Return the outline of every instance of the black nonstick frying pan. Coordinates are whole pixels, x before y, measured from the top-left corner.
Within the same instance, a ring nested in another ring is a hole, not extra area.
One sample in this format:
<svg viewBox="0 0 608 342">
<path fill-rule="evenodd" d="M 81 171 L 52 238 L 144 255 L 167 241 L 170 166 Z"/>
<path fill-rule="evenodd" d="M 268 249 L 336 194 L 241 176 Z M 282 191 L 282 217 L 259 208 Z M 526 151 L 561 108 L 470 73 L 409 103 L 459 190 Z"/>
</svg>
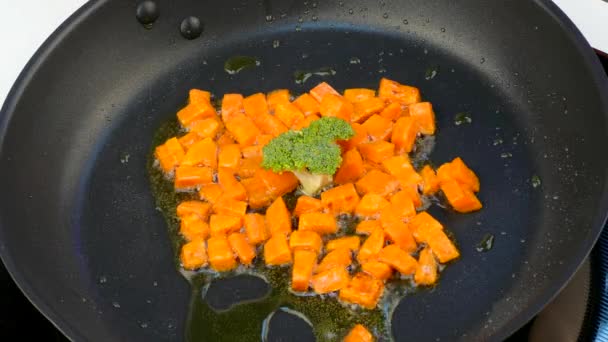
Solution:
<svg viewBox="0 0 608 342">
<path fill-rule="evenodd" d="M 392 326 L 395 340 L 501 340 L 532 318 L 565 284 L 592 247 L 606 218 L 608 159 L 603 156 L 608 139 L 608 83 L 587 43 L 566 17 L 549 1 L 418 0 L 398 1 L 245 1 L 159 0 L 160 18 L 147 30 L 135 19 L 136 2 L 107 0 L 89 2 L 59 28 L 30 61 L 10 93 L 0 117 L 0 254 L 8 270 L 28 298 L 71 339 L 109 341 L 183 340 L 191 292 L 188 282 L 176 271 L 167 226 L 152 197 L 146 166 L 155 130 L 184 104 L 188 88 L 210 89 L 216 94 L 239 92 L 247 94 L 284 87 L 302 93 L 323 79 L 340 89 L 355 86 L 375 87 L 382 76 L 420 87 L 422 95 L 436 106 L 439 131 L 431 160 L 437 164 L 461 155 L 483 180 L 480 196 L 486 208 L 474 214 L 454 215 L 440 209 L 434 212 L 455 236 L 463 257 L 444 271 L 437 288 L 405 297 L 394 313 Z M 254 56 L 261 64 L 232 76 L 223 70 L 226 59 L 237 55 Z M 180 35 L 180 22 L 189 15 L 199 17 L 204 29 L 201 36 L 189 41 Z M 302 85 L 294 82 L 294 72 L 331 68 L 336 74 L 312 77 Z M 485 234 L 494 234 L 494 248 L 480 253 L 475 247 Z M 472 122 L 455 125 L 456 114 L 467 113 Z"/>
</svg>

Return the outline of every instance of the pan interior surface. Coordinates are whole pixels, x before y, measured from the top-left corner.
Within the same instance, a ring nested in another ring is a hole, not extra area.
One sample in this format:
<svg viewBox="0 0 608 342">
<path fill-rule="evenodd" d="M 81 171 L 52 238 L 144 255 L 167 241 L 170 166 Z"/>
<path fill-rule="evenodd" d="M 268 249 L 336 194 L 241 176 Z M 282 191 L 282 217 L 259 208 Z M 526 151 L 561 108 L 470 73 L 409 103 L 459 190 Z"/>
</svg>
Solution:
<svg viewBox="0 0 608 342">
<path fill-rule="evenodd" d="M 325 2 L 268 1 L 260 3 L 189 1 L 157 1 L 162 14 L 150 30 L 136 22 L 132 3 L 103 1 L 87 4 L 47 42 L 26 70 L 4 106 L 0 126 L 0 242 L 3 261 L 24 292 L 60 329 L 73 339 L 125 340 L 138 341 L 184 339 L 191 289 L 187 281 L 176 271 L 167 225 L 152 196 L 146 168 L 155 131 L 184 105 L 189 88 L 210 89 L 217 97 L 227 92 L 248 94 L 282 88 L 301 94 L 322 80 L 341 90 L 354 86 L 375 88 L 382 76 L 421 88 L 423 98 L 433 103 L 437 116 L 438 133 L 431 161 L 437 165 L 460 155 L 481 178 L 480 198 L 485 208 L 476 214 L 456 215 L 435 206 L 431 211 L 454 235 L 463 257 L 444 271 L 437 287 L 405 297 L 394 312 L 392 328 L 396 340 L 483 340 L 504 338 L 533 316 L 568 280 L 594 243 L 604 219 L 607 162 L 596 153 L 607 139 L 606 106 L 600 90 L 607 82 L 597 79 L 588 53 L 553 8 L 534 2 L 517 3 L 502 2 L 488 6 L 473 0 L 453 1 L 388 1 L 371 5 L 363 1 Z M 205 28 L 201 38 L 186 41 L 179 35 L 179 22 L 188 15 L 199 16 Z M 260 65 L 232 75 L 223 70 L 225 62 L 233 56 L 252 56 Z M 485 253 L 475 249 L 485 234 L 495 235 L 494 247 Z M 296 84 L 296 72 L 313 73 L 327 71 Z M 456 124 L 462 112 L 472 119 L 470 123 Z"/>
</svg>

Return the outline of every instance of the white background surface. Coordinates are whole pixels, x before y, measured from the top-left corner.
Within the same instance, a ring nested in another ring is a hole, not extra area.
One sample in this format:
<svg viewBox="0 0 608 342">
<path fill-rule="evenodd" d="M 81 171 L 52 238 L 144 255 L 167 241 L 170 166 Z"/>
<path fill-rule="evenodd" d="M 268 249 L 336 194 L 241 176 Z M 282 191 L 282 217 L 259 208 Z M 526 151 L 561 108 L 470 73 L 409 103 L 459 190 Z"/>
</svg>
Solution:
<svg viewBox="0 0 608 342">
<path fill-rule="evenodd" d="M 4 102 L 6 96 L 19 73 L 36 50 L 53 31 L 73 12 L 86 2 L 85 0 L 0 0 L 0 40 L 2 47 L 0 54 L 0 104 Z M 553 0 L 564 10 L 580 29 L 593 47 L 608 53 L 608 3 L 603 0 Z M 35 25 L 26 25 L 26 23 L 34 21 Z"/>
</svg>

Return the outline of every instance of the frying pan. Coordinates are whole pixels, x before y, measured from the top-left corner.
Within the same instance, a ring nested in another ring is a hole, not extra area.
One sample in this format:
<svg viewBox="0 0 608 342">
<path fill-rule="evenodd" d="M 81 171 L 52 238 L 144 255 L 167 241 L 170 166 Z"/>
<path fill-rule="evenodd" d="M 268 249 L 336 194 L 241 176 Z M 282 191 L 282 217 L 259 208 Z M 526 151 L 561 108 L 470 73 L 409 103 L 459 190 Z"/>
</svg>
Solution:
<svg viewBox="0 0 608 342">
<path fill-rule="evenodd" d="M 3 262 L 25 295 L 72 340 L 183 340 L 191 291 L 188 283 L 176 270 L 164 216 L 155 209 L 146 168 L 155 131 L 185 103 L 188 88 L 211 89 L 216 95 L 234 91 L 247 94 L 284 87 L 302 93 L 323 79 L 340 89 L 355 86 L 375 87 L 382 76 L 420 87 L 424 97 L 435 105 L 439 130 L 431 161 L 437 164 L 461 155 L 483 180 L 480 197 L 485 206 L 480 212 L 459 216 L 434 207 L 433 212 L 453 232 L 463 257 L 443 272 L 438 287 L 405 297 L 394 312 L 392 328 L 395 340 L 502 340 L 534 316 L 565 284 L 592 247 L 606 218 L 608 159 L 601 156 L 608 137 L 608 85 L 589 46 L 567 18 L 549 1 L 418 0 L 398 1 L 193 1 L 159 0 L 160 16 L 150 30 L 137 23 L 133 1 L 92 1 L 80 9 L 48 39 L 24 69 L 3 107 L 0 124 L 0 250 Z M 235 55 L 254 56 L 261 64 L 232 76 L 224 71 L 224 61 Z M 180 36 L 179 23 L 188 16 L 197 16 L 205 27 L 201 37 L 189 41 Z M 314 76 L 302 85 L 294 83 L 294 71 L 315 71 L 326 66 L 336 72 L 328 77 Z M 494 234 L 494 248 L 480 253 L 475 247 L 485 234 Z M 456 126 L 453 118 L 464 111 L 472 122 Z"/>
</svg>

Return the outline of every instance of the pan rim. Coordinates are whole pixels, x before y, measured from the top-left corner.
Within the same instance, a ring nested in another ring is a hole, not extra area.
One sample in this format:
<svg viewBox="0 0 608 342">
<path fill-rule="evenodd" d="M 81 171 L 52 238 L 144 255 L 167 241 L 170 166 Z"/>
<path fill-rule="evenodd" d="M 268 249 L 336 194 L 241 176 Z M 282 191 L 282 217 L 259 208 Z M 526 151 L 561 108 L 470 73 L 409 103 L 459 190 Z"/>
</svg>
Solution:
<svg viewBox="0 0 608 342">
<path fill-rule="evenodd" d="M 72 31 L 81 22 L 90 16 L 110 0 L 89 0 L 65 20 L 44 42 L 37 50 L 30 59 L 11 88 L 0 110 L 0 156 L 3 148 L 5 136 L 17 103 L 39 68 L 43 64 L 47 57 Z M 528 307 L 517 314 L 507 323 L 492 334 L 492 339 L 503 340 L 511 335 L 541 311 L 545 305 L 554 299 L 567 284 L 588 256 L 601 233 L 608 219 L 608 181 L 604 186 L 602 197 L 598 204 L 598 216 L 594 221 L 591 232 L 584 244 L 572 258 L 573 262 L 569 263 L 559 280 L 553 282 L 544 292 L 529 303 Z M 43 315 L 64 335 L 71 340 L 86 340 L 86 335 L 45 302 L 42 296 L 33 289 L 24 279 L 23 275 L 12 258 L 4 238 L 4 226 L 0 217 L 0 258 L 12 279 L 20 290 L 34 307 Z M 600 94 L 608 94 L 608 78 L 603 76 L 603 70 L 589 43 L 574 24 L 559 7 L 550 0 L 537 0 L 533 2 L 560 24 L 570 41 L 575 45 L 585 67 L 591 74 L 594 85 Z M 608 96 L 599 98 L 608 123 Z"/>
</svg>

